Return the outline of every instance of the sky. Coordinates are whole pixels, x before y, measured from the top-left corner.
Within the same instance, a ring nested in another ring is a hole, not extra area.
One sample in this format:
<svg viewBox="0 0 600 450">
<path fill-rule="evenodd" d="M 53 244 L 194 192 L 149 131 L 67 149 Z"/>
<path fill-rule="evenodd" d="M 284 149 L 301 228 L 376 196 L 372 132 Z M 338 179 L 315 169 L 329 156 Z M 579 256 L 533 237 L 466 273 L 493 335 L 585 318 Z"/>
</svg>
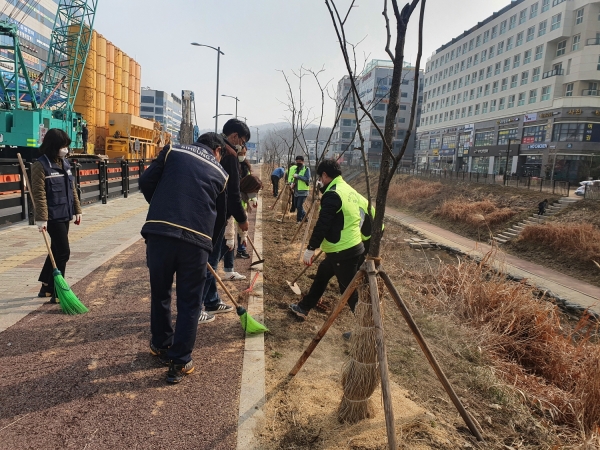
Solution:
<svg viewBox="0 0 600 450">
<path fill-rule="evenodd" d="M 288 74 L 295 96 L 299 95 L 298 80 L 294 75 L 302 67 L 316 71 L 324 69 L 318 77 L 322 85 L 328 85 L 333 93 L 338 80 L 347 73 L 325 0 L 98 0 L 95 29 L 142 65 L 142 85 L 180 95 L 182 89 L 195 91 L 198 126 L 202 129 L 214 128 L 217 52 L 209 48 L 189 45 L 193 42 L 221 48 L 219 93 L 239 98 L 238 117 L 245 117 L 249 126 L 254 126 L 285 121 L 287 116 L 287 87 L 281 70 Z M 426 4 L 422 67 L 436 49 L 508 4 L 511 0 L 428 0 Z M 359 66 L 372 59 L 389 59 L 385 51 L 386 33 L 382 12 L 384 0 L 357 0 L 345 24 L 348 42 L 358 43 L 357 56 Z M 305 112 L 309 110 L 316 121 L 320 115 L 321 97 L 314 78 L 305 77 L 302 92 Z M 416 10 L 407 37 L 405 60 L 415 63 L 417 50 L 417 29 L 418 15 Z M 219 96 L 219 114 L 234 114 L 236 100 Z M 335 103 L 327 97 L 323 120 L 323 126 L 331 126 L 334 118 Z M 346 11 L 352 0 L 336 0 L 339 11 Z M 230 117 L 220 116 L 219 127 Z M 391 1 L 388 10 L 392 21 Z M 407 2 L 399 0 L 400 8 Z"/>
</svg>

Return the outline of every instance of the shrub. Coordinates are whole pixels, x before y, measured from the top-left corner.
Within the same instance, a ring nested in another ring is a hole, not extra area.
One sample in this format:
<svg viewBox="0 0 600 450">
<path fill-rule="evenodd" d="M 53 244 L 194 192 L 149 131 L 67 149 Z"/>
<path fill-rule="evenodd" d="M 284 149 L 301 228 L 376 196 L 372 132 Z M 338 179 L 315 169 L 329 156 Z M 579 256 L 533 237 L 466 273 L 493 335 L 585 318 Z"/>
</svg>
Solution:
<svg viewBox="0 0 600 450">
<path fill-rule="evenodd" d="M 474 202 L 466 198 L 460 198 L 446 201 L 435 211 L 437 215 L 455 222 L 462 222 L 476 227 L 484 225 L 489 226 L 505 222 L 511 218 L 518 212 L 510 208 L 499 208 L 489 199 Z"/>
<path fill-rule="evenodd" d="M 417 203 L 422 199 L 431 197 L 439 193 L 443 186 L 440 182 L 433 182 L 412 178 L 406 178 L 393 184 L 391 184 L 388 193 L 388 201 L 402 205 L 411 205 Z"/>
</svg>

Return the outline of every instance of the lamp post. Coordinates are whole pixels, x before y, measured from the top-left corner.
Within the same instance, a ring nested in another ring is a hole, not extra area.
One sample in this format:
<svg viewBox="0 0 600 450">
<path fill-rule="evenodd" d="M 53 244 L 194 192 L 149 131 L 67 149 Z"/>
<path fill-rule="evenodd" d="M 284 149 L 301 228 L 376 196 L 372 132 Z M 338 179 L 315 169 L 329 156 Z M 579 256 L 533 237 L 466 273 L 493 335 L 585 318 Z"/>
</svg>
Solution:
<svg viewBox="0 0 600 450">
<path fill-rule="evenodd" d="M 507 185 L 508 183 L 508 176 L 507 174 L 510 151 L 511 142 L 515 141 L 520 143 L 520 140 L 516 139 L 513 139 L 509 138 L 508 141 L 508 146 L 506 155 L 505 170 L 504 177 L 505 183 L 503 184 Z"/>
<path fill-rule="evenodd" d="M 213 118 L 217 118 L 219 116 L 230 116 L 233 114 L 229 113 L 223 113 L 219 114 L 215 115 L 217 116 L 213 116 Z"/>
<path fill-rule="evenodd" d="M 220 96 L 231 98 L 236 100 L 235 113 L 235 118 L 239 117 L 238 116 L 237 112 L 238 110 L 238 103 L 240 100 L 236 97 L 228 95 L 221 94 L 223 95 Z"/>
<path fill-rule="evenodd" d="M 260 141 L 259 128 L 254 126 L 251 128 L 255 128 L 257 132 L 257 137 L 256 154 L 257 162 L 260 161 L 260 154 L 259 149 Z"/>
<path fill-rule="evenodd" d="M 220 46 L 216 48 L 211 46 L 197 43 L 193 42 L 191 45 L 203 47 L 207 47 L 217 51 L 217 70 L 216 93 L 216 105 L 215 116 L 212 118 L 215 118 L 215 133 L 219 132 L 218 131 L 218 118 L 219 114 L 218 112 L 219 90 L 219 76 L 220 60 L 220 56 L 225 54 L 220 50 Z"/>
</svg>

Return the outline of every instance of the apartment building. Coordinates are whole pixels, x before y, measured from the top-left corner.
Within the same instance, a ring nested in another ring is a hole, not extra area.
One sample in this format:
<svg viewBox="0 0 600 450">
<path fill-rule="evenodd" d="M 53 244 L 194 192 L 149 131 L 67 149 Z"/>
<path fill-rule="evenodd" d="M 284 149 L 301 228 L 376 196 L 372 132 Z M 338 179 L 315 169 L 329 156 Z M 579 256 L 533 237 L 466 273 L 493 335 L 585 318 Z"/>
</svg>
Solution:
<svg viewBox="0 0 600 450">
<path fill-rule="evenodd" d="M 521 175 L 549 177 L 559 180 L 578 181 L 589 174 L 594 154 L 600 152 L 600 91 L 598 87 L 600 76 L 600 2 L 591 0 L 514 0 L 507 6 L 438 49 L 426 64 L 423 108 L 417 134 L 418 143 L 417 162 L 420 167 L 435 167 L 493 174 L 514 173 Z"/>
<path fill-rule="evenodd" d="M 179 143 L 179 134 L 182 117 L 182 100 L 174 94 L 148 88 L 142 88 L 141 93 L 141 101 L 140 114 L 142 118 L 159 121 L 163 126 L 163 129 L 170 133 L 174 143 Z"/>
<path fill-rule="evenodd" d="M 383 129 L 389 101 L 389 92 L 391 85 L 393 66 L 392 61 L 380 60 L 373 60 L 368 63 L 363 72 L 357 80 L 357 87 L 361 100 L 370 111 L 377 126 Z M 359 146 L 360 141 L 356 132 L 356 117 L 354 111 L 354 104 L 350 90 L 350 79 L 346 76 L 338 82 L 338 88 L 336 98 L 336 103 L 341 110 L 340 119 L 335 128 L 332 143 L 334 147 L 334 152 L 340 154 L 345 150 L 344 158 L 352 163 L 357 163 L 360 158 L 360 152 L 352 149 Z M 405 62 L 402 74 L 400 101 L 400 106 L 396 119 L 393 147 L 395 153 L 399 152 L 407 132 L 410 120 L 416 74 L 415 68 Z M 361 128 L 365 141 L 365 149 L 370 167 L 379 167 L 383 149 L 383 143 L 380 135 L 375 126 L 359 111 L 358 115 L 361 122 Z M 414 150 L 416 141 L 413 133 L 410 140 L 402 161 L 402 165 L 409 166 L 413 163 Z M 421 110 L 423 78 L 423 71 L 418 74 L 421 80 L 418 93 L 416 123 L 418 123 Z"/>
</svg>

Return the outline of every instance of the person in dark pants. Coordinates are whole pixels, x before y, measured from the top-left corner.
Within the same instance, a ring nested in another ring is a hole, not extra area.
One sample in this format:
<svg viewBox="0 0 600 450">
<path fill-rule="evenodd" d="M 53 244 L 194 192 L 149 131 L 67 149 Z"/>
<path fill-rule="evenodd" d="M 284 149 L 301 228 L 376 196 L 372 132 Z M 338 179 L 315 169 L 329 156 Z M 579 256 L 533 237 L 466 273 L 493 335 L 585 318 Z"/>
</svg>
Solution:
<svg viewBox="0 0 600 450">
<path fill-rule="evenodd" d="M 194 371 L 192 352 L 195 344 L 198 320 L 201 312 L 208 258 L 213 248 L 212 238 L 216 221 L 223 221 L 226 214 L 225 192 L 228 176 L 219 163 L 225 143 L 217 133 L 205 133 L 194 145 L 165 146 L 156 159 L 142 175 L 139 181 L 141 191 L 150 204 L 147 219 L 141 231 L 147 243 L 147 263 L 150 275 L 151 295 L 151 329 L 150 352 L 159 358 L 162 364 L 168 365 L 167 383 L 177 383 Z M 177 278 L 177 317 L 174 331 L 171 316 L 171 297 L 174 274 Z"/>
<path fill-rule="evenodd" d="M 70 220 L 74 220 L 78 226 L 81 222 L 82 212 L 70 164 L 66 158 L 71 141 L 68 135 L 62 130 L 56 128 L 48 130 L 39 149 L 42 156 L 32 164 L 31 171 L 32 180 L 31 187 L 35 205 L 35 220 L 40 232 L 46 230 L 50 236 L 51 242 L 51 249 L 58 269 L 65 275 L 66 265 L 70 257 L 70 248 L 68 236 Z M 52 262 L 48 256 L 40 273 L 39 280 L 42 284 L 38 297 L 51 297 L 50 303 L 56 303 Z"/>
<path fill-rule="evenodd" d="M 338 281 L 340 293 L 343 293 L 358 270 L 360 264 L 364 258 L 363 237 L 361 233 L 361 225 L 363 221 L 361 214 L 362 196 L 343 180 L 340 166 L 335 160 L 331 159 L 320 163 L 316 171 L 322 184 L 321 210 L 303 257 L 304 264 L 311 266 L 316 248 L 320 247 L 326 256 L 319 266 L 316 275 L 308 293 L 297 303 L 289 306 L 292 313 L 302 320 L 306 319 L 311 309 L 315 307 L 326 289 L 330 279 L 335 275 Z M 353 312 L 359 296 L 355 291 L 348 301 L 349 305 Z"/>
<path fill-rule="evenodd" d="M 291 167 L 288 176 L 288 183 L 292 185 L 294 192 L 292 202 L 292 207 L 290 212 L 296 211 L 297 215 L 297 223 L 301 223 L 305 215 L 303 205 L 309 193 L 310 173 L 310 169 L 304 165 L 304 158 L 301 154 L 296 157 L 296 165 Z"/>
<path fill-rule="evenodd" d="M 285 171 L 284 167 L 278 167 L 272 172 L 271 179 L 272 184 L 273 188 L 273 196 L 276 197 L 278 196 L 280 179 L 284 177 L 285 173 Z"/>
<path fill-rule="evenodd" d="M 87 154 L 87 148 L 88 138 L 89 132 L 87 128 L 87 124 L 84 123 L 82 126 L 82 133 L 83 149 L 83 153 L 86 154 Z"/>
<path fill-rule="evenodd" d="M 548 200 L 546 199 L 543 200 L 543 201 L 538 204 L 538 215 L 544 215 L 548 204 Z"/>
</svg>

